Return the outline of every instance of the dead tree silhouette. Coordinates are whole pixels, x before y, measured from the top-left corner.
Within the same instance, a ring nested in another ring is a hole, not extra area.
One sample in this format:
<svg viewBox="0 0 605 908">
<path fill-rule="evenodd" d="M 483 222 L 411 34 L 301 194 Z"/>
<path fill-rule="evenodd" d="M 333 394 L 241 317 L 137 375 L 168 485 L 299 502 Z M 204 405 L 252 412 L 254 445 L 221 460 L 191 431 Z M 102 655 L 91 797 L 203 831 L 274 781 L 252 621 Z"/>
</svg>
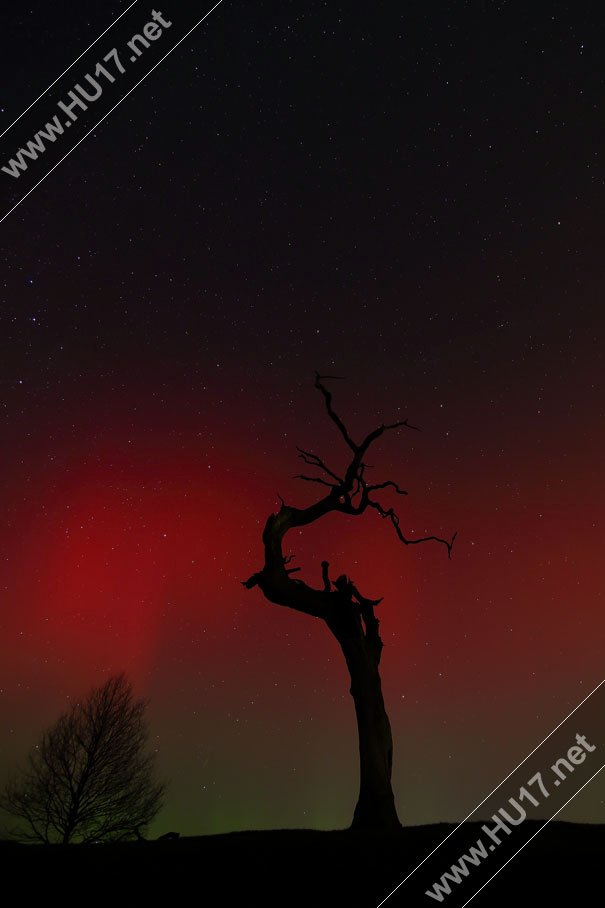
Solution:
<svg viewBox="0 0 605 908">
<path fill-rule="evenodd" d="M 305 464 L 317 470 L 321 475 L 298 474 L 296 478 L 326 487 L 329 491 L 305 509 L 287 505 L 283 500 L 279 511 L 268 516 L 263 532 L 264 566 L 242 584 L 249 589 L 258 587 L 269 602 L 291 608 L 324 621 L 340 645 L 349 671 L 358 731 L 360 766 L 360 788 L 351 828 L 387 829 L 400 827 L 391 784 L 392 758 L 392 734 L 382 694 L 379 666 L 383 646 L 374 609 L 383 600 L 363 597 L 351 579 L 342 575 L 332 582 L 327 561 L 322 562 L 323 589 L 314 588 L 291 576 L 301 569 L 290 566 L 293 556 L 283 554 L 283 541 L 289 530 L 309 525 L 334 511 L 351 516 L 360 516 L 370 509 L 389 521 L 400 541 L 407 546 L 433 541 L 442 544 L 450 557 L 456 534 L 449 541 L 436 536 L 408 539 L 401 530 L 399 517 L 392 507 L 386 508 L 376 498 L 375 492 L 390 489 L 400 496 L 408 494 L 392 480 L 371 483 L 367 482 L 365 457 L 371 446 L 386 432 L 402 428 L 419 431 L 406 420 L 380 426 L 368 433 L 359 444 L 354 441 L 345 424 L 332 407 L 332 395 L 324 381 L 337 377 L 315 374 L 315 386 L 323 397 L 327 413 L 353 454 L 343 476 L 330 468 L 318 455 L 299 448 L 299 456 Z"/>
</svg>

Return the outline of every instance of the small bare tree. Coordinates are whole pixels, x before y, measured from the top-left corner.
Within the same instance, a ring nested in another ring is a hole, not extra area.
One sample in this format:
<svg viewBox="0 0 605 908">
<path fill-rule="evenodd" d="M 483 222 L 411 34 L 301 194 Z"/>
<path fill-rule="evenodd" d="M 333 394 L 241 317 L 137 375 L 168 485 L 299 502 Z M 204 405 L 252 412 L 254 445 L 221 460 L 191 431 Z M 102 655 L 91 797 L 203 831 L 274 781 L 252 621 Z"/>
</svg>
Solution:
<svg viewBox="0 0 605 908">
<path fill-rule="evenodd" d="M 386 829 L 399 827 L 391 783 L 392 757 L 392 734 L 382 695 L 379 665 L 383 646 L 374 609 L 383 600 L 364 597 L 349 577 L 343 575 L 331 581 L 328 562 L 322 561 L 322 589 L 316 589 L 292 575 L 301 569 L 289 566 L 293 556 L 283 554 L 283 540 L 290 529 L 305 527 L 333 512 L 359 517 L 371 509 L 390 523 L 400 541 L 406 546 L 432 541 L 442 544 L 450 557 L 456 534 L 449 541 L 436 536 L 409 538 L 403 534 L 398 515 L 392 507 L 386 507 L 375 497 L 388 489 L 399 495 L 407 495 L 395 481 L 367 482 L 365 458 L 368 450 L 385 432 L 403 427 L 417 429 L 406 420 L 380 426 L 368 433 L 361 442 L 355 443 L 344 422 L 332 407 L 332 395 L 324 381 L 330 377 L 316 374 L 315 386 L 322 394 L 328 414 L 351 452 L 350 460 L 344 471 L 334 471 L 316 454 L 298 448 L 299 456 L 305 464 L 319 472 L 312 475 L 300 474 L 296 478 L 319 485 L 325 490 L 319 499 L 305 508 L 299 508 L 282 503 L 279 512 L 268 517 L 263 532 L 264 566 L 243 583 L 249 589 L 258 586 L 267 600 L 323 620 L 340 645 L 351 679 L 350 692 L 354 701 L 358 730 L 360 765 L 360 789 L 352 823 L 352 827 Z"/>
<path fill-rule="evenodd" d="M 49 843 L 59 842 L 113 840 L 131 836 L 135 828 L 144 828 L 153 820 L 162 805 L 164 786 L 154 779 L 154 755 L 145 754 L 147 731 L 145 719 L 146 701 L 133 698 L 132 686 L 122 674 L 111 677 L 102 685 L 91 690 L 86 699 L 76 703 L 45 733 L 29 757 L 27 767 L 6 788 L 0 798 L 0 807 L 21 822 L 17 834 L 22 840 Z"/>
</svg>

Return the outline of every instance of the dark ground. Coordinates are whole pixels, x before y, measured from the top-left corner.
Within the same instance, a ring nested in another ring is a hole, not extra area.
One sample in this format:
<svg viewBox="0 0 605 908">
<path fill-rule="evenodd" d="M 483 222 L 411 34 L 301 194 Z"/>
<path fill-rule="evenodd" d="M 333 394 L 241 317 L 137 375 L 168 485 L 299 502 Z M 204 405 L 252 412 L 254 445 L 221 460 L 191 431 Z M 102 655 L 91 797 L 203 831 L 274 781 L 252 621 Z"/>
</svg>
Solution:
<svg viewBox="0 0 605 908">
<path fill-rule="evenodd" d="M 168 900 L 174 905 L 195 899 L 197 904 L 268 906 L 375 906 L 453 829 L 448 824 L 403 829 L 399 835 L 377 836 L 340 831 L 285 830 L 235 833 L 158 842 L 60 846 L 30 846 L 1 842 L 0 849 L 5 891 L 15 883 L 20 898 L 60 895 L 62 904 L 103 901 L 134 897 L 151 901 Z M 552 823 L 472 900 L 473 908 L 516 904 L 520 906 L 547 905 L 556 898 L 558 904 L 601 904 L 605 869 L 605 826 Z M 436 901 L 403 889 L 391 897 L 386 905 L 435 905 Z M 435 880 L 447 867 L 445 855 L 432 857 Z M 468 824 L 470 842 L 480 836 L 479 824 Z M 458 890 L 455 896 L 444 898 L 445 904 L 463 903 Z M 475 888 L 471 886 L 463 898 L 470 898 Z"/>
</svg>

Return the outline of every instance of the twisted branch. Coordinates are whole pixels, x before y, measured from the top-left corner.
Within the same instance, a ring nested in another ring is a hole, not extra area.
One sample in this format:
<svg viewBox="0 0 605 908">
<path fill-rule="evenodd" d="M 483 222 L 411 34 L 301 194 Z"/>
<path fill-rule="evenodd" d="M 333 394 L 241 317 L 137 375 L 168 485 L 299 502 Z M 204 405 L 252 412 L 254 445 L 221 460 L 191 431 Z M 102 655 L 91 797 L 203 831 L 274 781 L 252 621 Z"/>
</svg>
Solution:
<svg viewBox="0 0 605 908">
<path fill-rule="evenodd" d="M 406 419 L 388 424 L 382 424 L 367 434 L 359 445 L 354 441 L 342 419 L 333 408 L 332 395 L 324 383 L 327 378 L 336 379 L 340 376 L 322 376 L 316 372 L 314 384 L 323 397 L 328 415 L 353 453 L 343 478 L 330 468 L 318 455 L 300 448 L 298 456 L 306 464 L 322 471 L 328 478 L 298 474 L 296 478 L 328 488 L 324 497 L 305 508 L 289 507 L 282 498 L 279 513 L 270 515 L 264 529 L 265 562 L 263 568 L 242 583 L 247 589 L 258 585 L 269 600 L 320 617 L 326 617 L 328 606 L 326 595 L 333 592 L 326 562 L 322 563 L 323 590 L 316 590 L 300 580 L 292 580 L 289 575 L 299 569 L 286 567 L 287 562 L 282 553 L 283 538 L 290 529 L 308 525 L 334 511 L 354 516 L 362 515 L 369 507 L 376 510 L 381 517 L 390 521 L 400 541 L 407 546 L 433 541 L 445 546 L 450 559 L 457 532 L 448 540 L 432 535 L 412 540 L 405 536 L 400 527 L 400 519 L 393 508 L 386 508 L 372 497 L 370 493 L 391 488 L 400 496 L 408 495 L 395 481 L 389 479 L 371 484 L 366 483 L 364 457 L 371 445 L 386 432 L 404 427 L 417 431 L 421 431 Z M 372 608 L 382 600 L 365 600 L 355 589 L 354 596 L 361 610 L 369 619 L 365 623 L 375 628 Z"/>
<path fill-rule="evenodd" d="M 329 476 L 334 479 L 337 483 L 342 484 L 344 480 L 340 477 L 326 465 L 324 461 L 316 454 L 304 450 L 297 446 L 298 455 L 306 464 L 321 469 Z"/>
<path fill-rule="evenodd" d="M 299 479 L 304 481 L 317 483 L 326 486 L 330 488 L 338 488 L 335 484 L 327 481 L 320 477 L 312 477 L 302 474 L 296 474 L 292 477 L 295 479 Z"/>
<path fill-rule="evenodd" d="M 408 495 L 407 491 L 400 489 L 397 483 L 391 480 L 387 480 L 380 483 L 366 486 L 368 492 L 383 489 L 389 487 L 395 488 L 396 493 L 403 496 Z"/>
<path fill-rule="evenodd" d="M 368 500 L 368 505 L 378 511 L 378 512 L 383 519 L 389 519 L 393 526 L 398 537 L 403 544 L 410 545 L 431 541 L 436 541 L 446 546 L 448 553 L 448 558 L 451 558 L 452 547 L 457 536 L 457 532 L 454 533 L 450 541 L 444 539 L 434 535 L 413 539 L 406 538 L 400 528 L 400 521 L 398 516 L 392 507 L 388 509 L 384 509 L 380 503 L 373 500 Z"/>
</svg>

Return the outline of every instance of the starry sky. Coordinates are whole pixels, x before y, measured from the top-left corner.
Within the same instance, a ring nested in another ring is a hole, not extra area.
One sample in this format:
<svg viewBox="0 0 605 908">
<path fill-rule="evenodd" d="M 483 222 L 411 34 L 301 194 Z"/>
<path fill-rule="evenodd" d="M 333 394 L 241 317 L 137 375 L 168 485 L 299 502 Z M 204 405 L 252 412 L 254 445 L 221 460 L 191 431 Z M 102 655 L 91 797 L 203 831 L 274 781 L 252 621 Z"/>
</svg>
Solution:
<svg viewBox="0 0 605 908">
<path fill-rule="evenodd" d="M 314 487 L 295 481 L 297 444 L 342 465 L 347 454 L 313 386 L 313 370 L 342 374 L 333 402 L 354 435 L 405 416 L 423 431 L 392 433 L 373 454 L 374 475 L 397 480 L 410 494 L 396 503 L 406 533 L 459 534 L 451 562 L 440 545 L 404 548 L 375 513 L 358 520 L 334 514 L 294 538 L 290 549 L 308 582 L 319 582 L 324 557 L 381 603 L 383 685 L 394 734 L 394 785 L 400 817 L 408 824 L 462 819 L 605 675 L 603 576 L 603 296 L 604 114 L 603 17 L 596 3 L 534 2 L 386 3 L 375 9 L 316 0 L 226 0 L 0 227 L 0 782 L 71 699 L 121 669 L 150 700 L 151 740 L 170 793 L 154 828 L 192 834 L 251 828 L 348 826 L 357 794 L 356 732 L 345 667 L 337 645 L 319 621 L 267 603 L 239 583 L 262 565 L 261 528 L 281 496 L 293 504 L 313 501 Z M 114 0 L 96 6 L 32 1 L 3 11 L 0 62 L 0 128 L 7 126 L 126 6 Z M 605 822 L 605 787 L 594 781 L 560 818 Z"/>
</svg>

